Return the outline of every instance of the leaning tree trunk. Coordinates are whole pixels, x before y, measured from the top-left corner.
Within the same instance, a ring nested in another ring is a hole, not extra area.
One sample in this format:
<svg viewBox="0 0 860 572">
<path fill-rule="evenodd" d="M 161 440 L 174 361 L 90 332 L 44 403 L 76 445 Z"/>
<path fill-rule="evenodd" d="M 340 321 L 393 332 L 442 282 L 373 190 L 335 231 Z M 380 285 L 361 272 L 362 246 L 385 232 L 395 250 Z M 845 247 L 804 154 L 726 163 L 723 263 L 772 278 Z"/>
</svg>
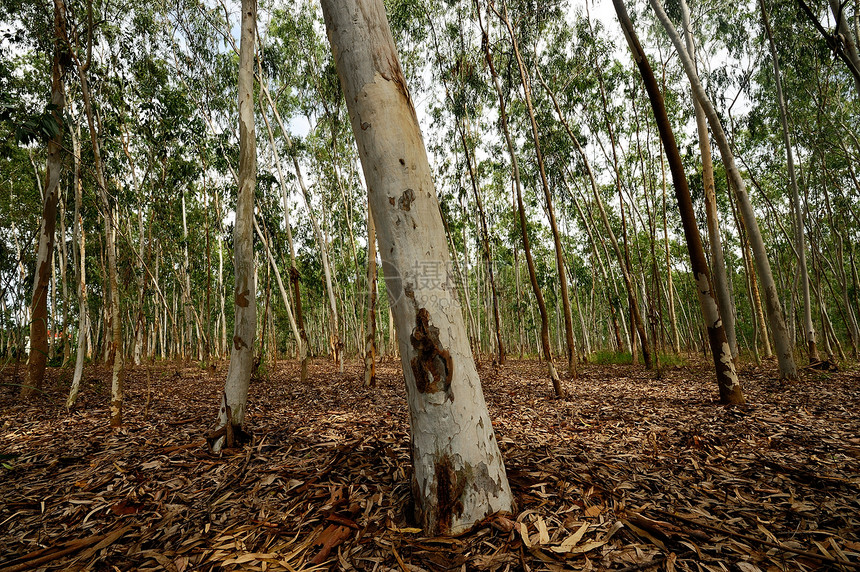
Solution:
<svg viewBox="0 0 860 572">
<path fill-rule="evenodd" d="M 51 260 L 54 247 L 59 185 L 62 172 L 63 112 L 65 105 L 64 77 L 66 65 L 65 48 L 66 28 L 64 0 L 54 0 L 54 52 L 52 70 L 51 103 L 55 106 L 52 115 L 57 124 L 57 131 L 48 143 L 43 212 L 40 228 L 31 306 L 30 335 L 30 351 L 28 359 L 27 380 L 21 392 L 21 396 L 26 398 L 41 390 L 44 380 L 49 348 L 48 337 L 48 327 L 47 300 L 52 267 Z"/>
<path fill-rule="evenodd" d="M 705 114 L 697 98 L 693 95 L 693 100 L 702 166 L 702 176 L 705 195 L 706 218 L 713 269 L 712 275 L 723 324 L 733 358 L 738 358 L 738 348 L 735 328 L 734 301 L 729 286 L 723 250 L 716 200 L 714 170 Z M 685 0 L 680 1 L 687 49 L 695 66 L 695 42 L 692 34 L 689 9 Z"/>
<path fill-rule="evenodd" d="M 487 31 L 483 27 L 480 14 L 479 0 L 475 0 L 475 5 L 478 12 L 478 20 L 481 27 L 483 39 L 482 44 L 500 106 L 500 122 L 510 156 L 516 192 L 517 207 L 520 224 L 520 228 L 530 281 L 538 306 L 541 319 L 540 344 L 554 391 L 555 396 L 559 398 L 564 397 L 564 392 L 560 378 L 553 362 L 549 336 L 549 322 L 547 308 L 537 279 L 535 266 L 531 251 L 527 228 L 527 224 L 522 196 L 522 188 L 518 163 L 513 140 L 509 130 L 505 99 L 489 46 Z M 489 27 L 489 13 L 488 15 L 488 29 Z"/>
<path fill-rule="evenodd" d="M 669 165 L 688 249 L 704 324 L 707 330 L 715 368 L 721 404 L 741 404 L 745 402 L 716 301 L 712 293 L 710 273 L 696 220 L 692 201 L 681 157 L 665 107 L 664 100 L 644 51 L 637 36 L 622 0 L 612 0 L 626 38 L 646 88 Z"/>
<path fill-rule="evenodd" d="M 765 246 L 753 208 L 746 190 L 746 185 L 736 165 L 728 140 L 716 111 L 706 93 L 703 87 L 690 57 L 678 33 L 666 14 L 659 0 L 649 0 L 660 21 L 670 38 L 678 54 L 695 95 L 702 106 L 718 146 L 738 202 L 738 209 L 747 229 L 748 237 L 753 250 L 756 267 L 764 291 L 767 313 L 774 339 L 781 379 L 798 380 L 798 374 L 781 304 Z"/>
<path fill-rule="evenodd" d="M 855 30 L 851 30 L 846 13 L 844 9 L 847 3 L 839 0 L 829 0 L 830 7 L 835 19 L 839 23 L 836 30 L 843 45 L 842 47 L 846 57 L 851 63 L 855 71 L 860 71 L 860 54 L 857 43 L 860 39 L 860 32 L 856 29 L 857 23 L 857 8 L 855 8 Z M 854 78 L 855 88 L 860 99 L 860 78 L 855 73 Z"/>
<path fill-rule="evenodd" d="M 322 1 L 326 26 L 347 104 L 367 184 L 372 213 L 375 220 L 389 298 L 394 313 L 410 409 L 412 439 L 413 491 L 419 520 L 428 535 L 455 534 L 467 530 L 493 512 L 513 509 L 513 500 L 476 371 L 457 298 L 439 206 L 419 126 L 398 59 L 381 0 Z"/>
<path fill-rule="evenodd" d="M 803 212 L 800 201 L 797 180 L 794 167 L 794 160 L 785 101 L 782 89 L 781 76 L 778 55 L 772 33 L 764 0 L 760 0 L 763 21 L 770 48 L 774 69 L 774 76 L 786 155 L 791 197 L 796 222 L 795 227 L 796 238 L 795 238 L 802 292 L 804 303 L 804 312 L 803 316 L 804 332 L 810 362 L 818 362 L 819 358 L 816 343 L 816 333 L 812 319 L 809 277 L 806 260 L 805 228 Z"/>
<path fill-rule="evenodd" d="M 255 266 L 253 246 L 253 225 L 254 193 L 256 185 L 256 146 L 254 121 L 253 76 L 254 41 L 255 36 L 257 7 L 256 0 L 242 0 L 241 36 L 238 79 L 239 137 L 240 156 L 238 178 L 238 192 L 234 229 L 235 317 L 229 368 L 218 414 L 217 427 L 206 437 L 214 453 L 220 452 L 224 447 L 232 448 L 240 442 L 254 357 L 253 352 L 256 327 L 256 297 Z"/>
</svg>

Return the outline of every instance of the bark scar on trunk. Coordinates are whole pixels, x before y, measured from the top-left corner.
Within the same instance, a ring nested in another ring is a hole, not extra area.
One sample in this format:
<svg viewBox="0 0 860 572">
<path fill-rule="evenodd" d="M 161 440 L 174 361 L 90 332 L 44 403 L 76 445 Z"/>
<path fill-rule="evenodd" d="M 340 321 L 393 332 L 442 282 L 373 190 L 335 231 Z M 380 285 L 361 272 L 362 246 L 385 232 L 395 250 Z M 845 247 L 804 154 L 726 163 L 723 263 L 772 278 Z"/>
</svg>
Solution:
<svg viewBox="0 0 860 572">
<path fill-rule="evenodd" d="M 453 361 L 448 351 L 443 348 L 439 339 L 439 329 L 430 323 L 430 314 L 426 308 L 420 308 L 417 313 L 416 326 L 409 338 L 416 354 L 410 362 L 418 391 L 422 393 L 435 393 L 441 391 L 447 391 L 447 397 L 453 400 L 450 390 L 451 378 L 453 374 Z"/>
<path fill-rule="evenodd" d="M 249 306 L 249 302 L 248 297 L 250 292 L 247 288 L 242 292 L 237 288 L 235 299 L 236 305 L 244 308 Z"/>
<path fill-rule="evenodd" d="M 444 535 L 450 531 L 453 517 L 462 513 L 463 505 L 461 498 L 467 481 L 466 477 L 461 479 L 447 454 L 443 454 L 435 464 L 436 490 L 436 533 Z"/>
<path fill-rule="evenodd" d="M 415 200 L 415 194 L 412 188 L 407 188 L 403 193 L 398 202 L 400 209 L 406 211 L 410 211 L 411 205 Z"/>
</svg>

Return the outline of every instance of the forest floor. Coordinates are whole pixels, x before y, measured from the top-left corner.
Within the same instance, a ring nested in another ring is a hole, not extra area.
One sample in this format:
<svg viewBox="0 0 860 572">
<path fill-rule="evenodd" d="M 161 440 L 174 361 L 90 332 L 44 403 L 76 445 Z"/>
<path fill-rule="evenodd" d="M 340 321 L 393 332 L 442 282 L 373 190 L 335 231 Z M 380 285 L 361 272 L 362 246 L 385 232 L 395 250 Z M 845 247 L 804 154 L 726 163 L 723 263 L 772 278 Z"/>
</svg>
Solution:
<svg viewBox="0 0 860 572">
<path fill-rule="evenodd" d="M 554 400 L 541 363 L 513 360 L 500 369 L 486 365 L 479 370 L 519 512 L 492 518 L 459 538 L 427 538 L 410 520 L 408 417 L 399 360 L 382 363 L 376 390 L 361 387 L 361 364 L 349 362 L 343 375 L 327 360 L 314 360 L 309 383 L 299 384 L 296 364 L 284 361 L 266 379 L 254 380 L 250 391 L 248 429 L 255 435 L 252 445 L 214 457 L 202 439 L 213 422 L 227 364 L 208 371 L 193 364 L 161 363 L 127 372 L 124 428 L 108 428 L 109 371 L 88 369 L 79 407 L 67 414 L 63 405 L 72 370 L 51 369 L 46 392 L 31 404 L 19 404 L 10 366 L 0 376 L 0 571 L 21 570 L 358 570 L 395 571 L 478 570 L 859 570 L 860 564 L 860 379 L 856 370 L 831 373 L 805 371 L 802 383 L 780 384 L 773 365 L 742 367 L 748 406 L 719 407 L 713 375 L 705 363 L 666 368 L 661 375 L 630 365 L 581 365 L 579 379 L 565 381 L 568 398 Z"/>
</svg>

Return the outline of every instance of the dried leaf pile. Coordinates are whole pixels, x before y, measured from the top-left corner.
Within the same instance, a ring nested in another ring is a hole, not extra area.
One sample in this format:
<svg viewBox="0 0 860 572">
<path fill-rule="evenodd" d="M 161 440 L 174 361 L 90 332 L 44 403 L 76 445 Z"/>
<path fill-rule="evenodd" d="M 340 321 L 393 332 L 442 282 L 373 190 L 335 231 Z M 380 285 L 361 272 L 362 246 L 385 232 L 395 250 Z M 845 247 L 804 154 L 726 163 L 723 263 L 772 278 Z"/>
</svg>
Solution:
<svg viewBox="0 0 860 572">
<path fill-rule="evenodd" d="M 19 404 L 10 367 L 0 378 L 0 570 L 327 570 L 427 571 L 444 570 L 860 570 L 860 388 L 857 372 L 809 373 L 801 384 L 780 384 L 772 366 L 741 371 L 749 406 L 729 408 L 717 406 L 714 378 L 703 365 L 667 369 L 659 376 L 632 366 L 582 366 L 578 380 L 566 380 L 567 400 L 554 400 L 542 364 L 524 360 L 481 370 L 486 395 L 520 512 L 495 516 L 460 538 L 426 538 L 411 520 L 408 420 L 399 362 L 388 361 L 379 368 L 380 384 L 375 390 L 361 387 L 361 365 L 352 362 L 343 375 L 328 361 L 313 361 L 309 384 L 299 384 L 296 365 L 285 361 L 267 378 L 252 384 L 248 424 L 255 437 L 253 445 L 216 457 L 207 452 L 202 438 L 212 422 L 227 365 L 210 372 L 193 365 L 161 364 L 127 373 L 125 425 L 119 432 L 108 429 L 108 373 L 89 370 L 80 406 L 70 414 L 62 408 L 70 371 L 52 370 L 48 391 L 33 403 Z"/>
</svg>

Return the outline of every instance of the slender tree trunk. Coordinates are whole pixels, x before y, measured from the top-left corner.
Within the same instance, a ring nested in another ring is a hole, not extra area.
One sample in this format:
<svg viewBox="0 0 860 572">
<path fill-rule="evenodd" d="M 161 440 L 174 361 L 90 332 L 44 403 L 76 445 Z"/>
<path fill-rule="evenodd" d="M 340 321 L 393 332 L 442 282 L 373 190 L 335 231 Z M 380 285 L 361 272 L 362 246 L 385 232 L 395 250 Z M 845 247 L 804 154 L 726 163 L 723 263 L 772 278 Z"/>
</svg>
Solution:
<svg viewBox="0 0 860 572">
<path fill-rule="evenodd" d="M 73 146 L 75 202 L 74 213 L 74 242 L 79 250 L 78 261 L 78 286 L 79 318 L 76 360 L 69 396 L 65 406 L 70 409 L 75 405 L 79 394 L 84 362 L 86 355 L 86 346 L 90 327 L 87 295 L 85 231 L 83 227 L 81 215 L 82 197 L 82 190 L 79 135 L 70 129 Z M 78 124 L 78 134 L 80 128 Z"/>
<path fill-rule="evenodd" d="M 48 141 L 45 190 L 42 217 L 38 239 L 38 246 L 32 297 L 30 307 L 30 350 L 28 359 L 27 380 L 21 392 L 21 398 L 29 398 L 36 392 L 41 390 L 44 380 L 49 348 L 48 339 L 48 323 L 47 298 L 52 266 L 51 262 L 54 246 L 59 184 L 62 172 L 63 114 L 65 103 L 64 79 L 66 66 L 66 25 L 64 0 L 54 0 L 54 51 L 52 69 L 51 102 L 55 107 L 51 113 L 57 125 L 57 133 Z"/>
<path fill-rule="evenodd" d="M 289 221 L 288 190 L 284 179 L 281 161 L 276 147 L 273 133 L 265 112 L 262 115 L 272 151 L 282 193 L 282 201 L 291 257 L 290 277 L 291 285 L 293 281 L 292 276 L 295 263 L 294 246 Z M 289 313 L 290 323 L 297 346 L 297 352 L 301 370 L 300 381 L 305 383 L 307 374 L 307 346 L 303 323 L 299 329 L 299 323 L 291 310 Z M 294 287 L 295 299 L 300 307 L 300 294 L 298 290 L 298 275 Z M 285 298 L 285 306 L 290 307 L 289 300 Z M 280 274 L 278 273 L 278 280 L 280 285 Z M 260 69 L 260 77 L 263 78 L 262 73 Z M 266 88 L 265 93 L 269 94 Z"/>
<path fill-rule="evenodd" d="M 334 1 L 322 0 L 323 14 L 358 146 L 377 230 L 389 296 L 397 324 L 412 427 L 413 496 L 417 504 L 417 514 L 426 534 L 455 534 L 467 530 L 496 510 L 513 510 L 513 500 L 467 340 L 465 327 L 449 274 L 449 255 L 430 170 L 418 123 L 400 66 L 381 0 Z M 416 270 L 415 263 L 436 267 L 439 274 L 430 280 L 426 268 Z"/>
<path fill-rule="evenodd" d="M 301 277 L 297 267 L 295 249 L 289 215 L 288 192 L 283 180 L 279 179 L 281 186 L 285 228 L 287 235 L 290 254 L 290 282 L 292 286 L 296 314 L 295 316 L 301 342 L 299 354 L 300 364 L 300 381 L 303 383 L 307 381 L 308 367 L 308 353 L 309 343 L 304 321 L 302 300 L 300 290 L 300 281 Z M 262 69 L 260 69 L 261 79 L 260 86 L 268 104 L 270 106 L 288 146 L 292 148 L 292 143 L 276 106 L 265 83 L 262 79 Z M 293 158 L 297 176 L 302 183 L 301 174 L 298 168 L 297 160 Z M 270 140 L 278 163 L 280 157 L 274 149 L 274 142 Z M 270 137 L 271 131 L 265 113 L 264 117 Z M 279 170 L 279 177 L 283 172 Z"/>
<path fill-rule="evenodd" d="M 270 241 L 261 231 L 255 218 L 253 221 L 253 225 L 258 237 L 263 244 L 271 268 L 275 275 L 277 284 L 287 313 L 291 328 L 295 336 L 297 343 L 301 343 L 298 333 L 298 329 L 288 294 L 284 285 L 279 268 L 277 266 L 274 256 L 270 247 Z M 265 221 L 262 222 L 265 226 Z"/>
<path fill-rule="evenodd" d="M 667 276 L 667 301 L 672 331 L 673 350 L 675 354 L 679 354 L 681 350 L 679 333 L 674 298 L 674 292 L 673 275 L 668 234 L 667 210 L 666 191 L 666 180 L 664 154 L 661 153 L 662 203 L 663 201 L 663 225 L 664 239 L 665 257 Z"/>
<path fill-rule="evenodd" d="M 498 351 L 497 359 L 500 366 L 505 363 L 506 355 L 501 332 L 501 321 L 499 309 L 497 290 L 489 239 L 489 233 L 480 192 L 476 178 L 475 168 L 465 134 L 466 127 L 462 124 L 466 120 L 462 120 L 460 127 L 460 136 L 469 170 L 471 183 L 478 211 L 481 228 L 481 238 L 484 249 L 484 253 L 487 264 L 488 276 L 492 297 L 492 304 L 496 339 Z"/>
<path fill-rule="evenodd" d="M 368 228 L 367 259 L 367 324 L 364 354 L 364 387 L 375 387 L 377 382 L 376 375 L 376 309 L 377 295 L 376 232 L 369 202 L 368 205 L 367 228 Z"/>
<path fill-rule="evenodd" d="M 60 265 L 61 283 L 63 302 L 63 322 L 61 332 L 61 338 L 63 346 L 63 354 L 62 367 L 65 368 L 68 364 L 71 354 L 71 336 L 69 328 L 70 299 L 67 276 L 68 256 L 68 250 L 66 240 L 66 200 L 65 196 L 61 196 L 59 213 L 60 221 L 60 235 L 58 251 L 60 255 Z"/>
<path fill-rule="evenodd" d="M 715 291 L 727 339 L 734 359 L 739 355 L 735 329 L 734 302 L 728 282 L 722 243 L 717 207 L 713 164 L 705 114 L 697 98 L 693 95 L 693 100 L 702 166 L 702 174 L 705 196 L 706 216 Z M 696 47 L 692 32 L 689 9 L 685 0 L 680 1 L 687 50 L 695 67 L 696 63 L 695 55 Z"/>
<path fill-rule="evenodd" d="M 663 9 L 659 0 L 649 0 L 660 21 L 676 48 L 694 92 L 707 117 L 737 198 L 739 211 L 746 225 L 749 239 L 754 252 L 757 270 L 763 286 L 770 324 L 774 338 L 781 379 L 798 380 L 798 373 L 788 335 L 784 315 L 765 246 L 753 208 L 746 191 L 746 185 L 735 164 L 734 157 L 720 120 L 700 81 L 693 64 L 680 37 Z"/>
<path fill-rule="evenodd" d="M 793 153 L 785 100 L 782 89 L 781 75 L 777 49 L 773 37 L 764 0 L 760 0 L 760 4 L 764 26 L 768 39 L 774 70 L 774 75 L 784 144 L 785 148 L 789 178 L 791 199 L 795 217 L 795 238 L 799 267 L 799 275 L 804 304 L 803 322 L 804 326 L 804 334 L 810 362 L 818 362 L 819 358 L 816 343 L 816 333 L 812 319 L 810 289 L 806 260 L 805 229 L 803 211 L 800 201 L 797 181 L 795 173 Z"/>
<path fill-rule="evenodd" d="M 342 353 L 343 345 L 339 330 L 339 318 L 335 293 L 331 275 L 331 269 L 327 249 L 327 242 L 321 230 L 310 200 L 309 192 L 303 179 L 297 157 L 293 156 L 294 165 L 304 199 L 320 251 L 328 296 L 329 308 L 330 345 L 333 359 L 339 366 L 342 374 L 344 366 Z"/>
<path fill-rule="evenodd" d="M 489 47 L 488 35 L 480 16 L 480 0 L 475 0 L 476 7 L 483 38 L 482 43 L 485 55 L 499 101 L 500 107 L 500 122 L 510 156 L 516 191 L 517 208 L 524 251 L 531 284 L 538 306 L 541 320 L 540 343 L 548 369 L 555 396 L 559 398 L 564 397 L 564 391 L 553 361 L 549 337 L 549 318 L 544 299 L 537 279 L 534 261 L 532 256 L 522 195 L 520 175 L 518 162 L 513 141 L 509 131 L 505 98 Z"/>
<path fill-rule="evenodd" d="M 714 362 L 721 404 L 741 404 L 745 402 L 716 302 L 711 291 L 710 274 L 697 224 L 681 156 L 667 115 L 663 98 L 644 51 L 641 46 L 622 0 L 613 0 L 614 6 L 635 61 L 638 67 L 650 99 L 671 172 L 695 281 L 704 324 L 707 331 Z"/>
<path fill-rule="evenodd" d="M 235 316 L 229 368 L 219 410 L 216 429 L 208 435 L 207 439 L 213 451 L 217 453 L 224 447 L 234 447 L 242 434 L 248 392 L 253 365 L 253 356 L 256 326 L 256 296 L 255 263 L 253 247 L 253 226 L 254 194 L 256 186 L 256 147 L 254 117 L 254 98 L 253 64 L 257 6 L 256 0 L 242 0 L 242 11 L 238 85 L 240 158 L 238 177 L 239 183 L 234 230 Z"/>
<path fill-rule="evenodd" d="M 95 123 L 95 115 L 88 82 L 88 70 L 90 63 L 89 59 L 84 65 L 78 60 L 77 65 L 81 88 L 81 93 L 87 118 L 93 150 L 95 172 L 101 206 L 104 211 L 108 274 L 107 283 L 110 298 L 107 306 L 110 312 L 108 321 L 110 337 L 105 344 L 112 356 L 112 373 L 110 415 L 110 427 L 118 427 L 122 425 L 123 385 L 122 373 L 123 363 L 123 354 L 120 348 L 122 341 L 122 331 L 117 273 L 116 250 L 114 231 L 116 225 L 114 208 L 108 194 L 100 151 L 99 136 Z"/>
<path fill-rule="evenodd" d="M 532 101 L 529 76 L 520 53 L 516 35 L 509 20 L 506 3 L 502 0 L 502 14 L 496 13 L 505 25 L 511 40 L 520 75 L 527 110 L 530 122 L 535 150 L 549 221 L 554 243 L 556 258 L 556 268 L 558 276 L 563 306 L 568 368 L 572 375 L 576 375 L 576 351 L 573 333 L 573 325 L 564 255 L 548 182 L 540 142 L 540 136 Z M 494 7 L 490 5 L 495 12 Z"/>
</svg>

